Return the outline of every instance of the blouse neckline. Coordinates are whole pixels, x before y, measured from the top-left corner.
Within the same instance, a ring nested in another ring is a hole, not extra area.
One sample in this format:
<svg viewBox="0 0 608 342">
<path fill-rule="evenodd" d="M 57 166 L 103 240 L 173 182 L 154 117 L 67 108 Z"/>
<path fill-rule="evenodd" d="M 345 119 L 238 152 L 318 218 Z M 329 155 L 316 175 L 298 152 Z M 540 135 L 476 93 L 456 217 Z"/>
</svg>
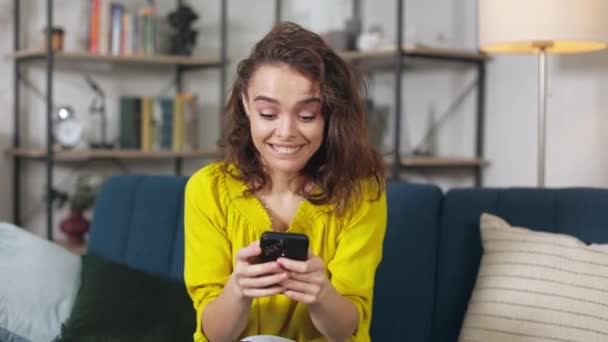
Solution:
<svg viewBox="0 0 608 342">
<path fill-rule="evenodd" d="M 244 182 L 235 178 L 231 174 L 224 174 L 228 194 L 233 200 L 234 206 L 250 224 L 252 224 L 260 233 L 264 231 L 272 230 L 272 222 L 269 214 L 258 197 L 252 194 L 247 196 L 243 194 L 249 189 L 248 185 Z M 293 218 L 284 232 L 291 232 L 304 233 L 312 227 L 314 221 L 322 214 L 330 209 L 328 205 L 317 206 L 311 203 L 307 199 L 303 199 L 299 205 Z M 235 166 L 231 165 L 230 170 L 239 172 Z"/>
</svg>

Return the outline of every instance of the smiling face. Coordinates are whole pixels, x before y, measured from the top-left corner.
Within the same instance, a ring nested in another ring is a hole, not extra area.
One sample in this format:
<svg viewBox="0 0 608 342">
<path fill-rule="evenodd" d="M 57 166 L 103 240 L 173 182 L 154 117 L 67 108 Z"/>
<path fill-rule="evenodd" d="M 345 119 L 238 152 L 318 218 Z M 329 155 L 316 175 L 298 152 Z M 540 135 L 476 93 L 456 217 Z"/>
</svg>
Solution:
<svg viewBox="0 0 608 342">
<path fill-rule="evenodd" d="M 250 121 L 252 139 L 256 148 L 260 154 L 264 164 L 271 173 L 281 173 L 289 175 L 296 175 L 320 147 L 323 141 L 323 135 L 325 122 L 321 112 L 321 100 L 318 82 L 314 82 L 285 65 L 262 65 L 255 71 L 250 80 L 246 94 L 242 95 L 243 104 Z"/>
</svg>

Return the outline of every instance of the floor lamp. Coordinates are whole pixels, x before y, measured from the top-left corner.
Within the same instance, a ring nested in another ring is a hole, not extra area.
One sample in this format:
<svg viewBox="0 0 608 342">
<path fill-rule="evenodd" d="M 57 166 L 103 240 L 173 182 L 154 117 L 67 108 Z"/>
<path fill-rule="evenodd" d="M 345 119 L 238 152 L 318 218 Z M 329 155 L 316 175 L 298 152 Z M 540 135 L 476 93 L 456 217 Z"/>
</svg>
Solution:
<svg viewBox="0 0 608 342">
<path fill-rule="evenodd" d="M 608 0 L 478 0 L 478 30 L 480 51 L 491 54 L 538 54 L 538 146 L 537 187 L 545 187 L 546 118 L 547 54 L 557 54 L 591 52 L 606 48 L 608 40 Z"/>
</svg>

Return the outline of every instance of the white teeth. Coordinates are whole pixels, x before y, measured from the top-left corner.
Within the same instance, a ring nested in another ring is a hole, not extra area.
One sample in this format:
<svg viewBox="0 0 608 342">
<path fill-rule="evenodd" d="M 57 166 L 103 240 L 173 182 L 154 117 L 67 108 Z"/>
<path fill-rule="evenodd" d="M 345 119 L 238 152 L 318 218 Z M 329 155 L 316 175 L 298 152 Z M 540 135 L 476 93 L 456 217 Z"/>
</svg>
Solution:
<svg viewBox="0 0 608 342">
<path fill-rule="evenodd" d="M 278 152 L 284 154 L 293 154 L 297 152 L 300 148 L 301 147 L 290 147 L 282 146 L 272 145 L 273 149 Z"/>
</svg>

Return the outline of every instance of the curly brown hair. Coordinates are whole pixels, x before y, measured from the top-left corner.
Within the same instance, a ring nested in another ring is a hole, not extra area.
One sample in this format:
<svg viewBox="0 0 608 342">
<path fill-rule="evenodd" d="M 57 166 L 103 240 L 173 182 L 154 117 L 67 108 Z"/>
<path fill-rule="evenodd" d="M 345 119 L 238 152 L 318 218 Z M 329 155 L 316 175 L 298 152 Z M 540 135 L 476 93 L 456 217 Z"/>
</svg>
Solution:
<svg viewBox="0 0 608 342">
<path fill-rule="evenodd" d="M 367 110 L 364 103 L 365 83 L 360 73 L 350 64 L 337 55 L 323 40 L 320 36 L 292 22 L 283 22 L 278 24 L 261 40 L 254 46 L 249 56 L 238 64 L 236 79 L 230 92 L 225 111 L 225 134 L 219 146 L 226 148 L 226 161 L 224 171 L 250 185 L 249 193 L 255 192 L 269 184 L 270 180 L 252 139 L 249 121 L 241 98 L 246 94 L 251 77 L 261 65 L 286 65 L 320 85 L 321 93 L 321 112 L 325 121 L 323 141 L 320 147 L 300 172 L 310 182 L 316 186 L 314 191 L 302 184 L 299 193 L 315 205 L 332 204 L 338 215 L 344 214 L 349 207 L 361 199 L 363 179 L 374 178 L 378 197 L 385 187 L 383 160 L 381 156 L 367 141 Z M 235 165 L 239 174 L 230 171 L 230 165 Z"/>
</svg>

